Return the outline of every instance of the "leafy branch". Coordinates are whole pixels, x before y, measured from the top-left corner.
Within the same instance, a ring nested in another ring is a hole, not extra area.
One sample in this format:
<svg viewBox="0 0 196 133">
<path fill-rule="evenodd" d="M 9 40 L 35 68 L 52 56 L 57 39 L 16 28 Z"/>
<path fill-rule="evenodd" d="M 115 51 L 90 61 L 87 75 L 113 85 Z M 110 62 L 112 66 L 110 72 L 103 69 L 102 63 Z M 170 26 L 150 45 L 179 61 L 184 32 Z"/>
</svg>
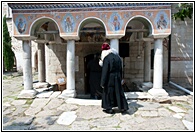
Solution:
<svg viewBox="0 0 196 133">
<path fill-rule="evenodd" d="M 179 20 L 180 18 L 183 22 L 185 18 L 190 18 L 191 20 L 193 13 L 193 7 L 192 3 L 179 3 L 177 7 L 176 7 L 178 10 L 178 12 L 174 13 L 172 16 L 173 19 L 176 20 L 179 18 Z"/>
</svg>

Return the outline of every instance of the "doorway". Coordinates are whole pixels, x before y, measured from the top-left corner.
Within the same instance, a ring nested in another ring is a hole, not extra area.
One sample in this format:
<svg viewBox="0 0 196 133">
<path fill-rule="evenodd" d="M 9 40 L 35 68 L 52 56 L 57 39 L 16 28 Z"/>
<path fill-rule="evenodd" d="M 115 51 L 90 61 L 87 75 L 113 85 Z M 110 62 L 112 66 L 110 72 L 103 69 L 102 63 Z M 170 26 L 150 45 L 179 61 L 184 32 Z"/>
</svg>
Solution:
<svg viewBox="0 0 196 133">
<path fill-rule="evenodd" d="M 85 80 L 85 94 L 89 94 L 90 93 L 92 98 L 95 98 L 95 94 L 97 96 L 101 94 L 102 93 L 102 89 L 100 85 L 101 78 L 101 74 L 102 68 L 99 64 L 100 53 L 96 53 L 94 54 L 90 54 L 84 57 L 85 64 L 84 68 L 85 68 L 84 72 Z"/>
<path fill-rule="evenodd" d="M 89 76 L 89 72 L 90 73 L 88 69 L 87 70 L 87 66 L 90 60 L 92 60 L 94 58 L 94 54 L 90 54 L 84 57 L 84 72 L 85 86 L 84 84 L 85 87 L 84 88 L 85 94 L 89 94 L 90 92 Z"/>
</svg>

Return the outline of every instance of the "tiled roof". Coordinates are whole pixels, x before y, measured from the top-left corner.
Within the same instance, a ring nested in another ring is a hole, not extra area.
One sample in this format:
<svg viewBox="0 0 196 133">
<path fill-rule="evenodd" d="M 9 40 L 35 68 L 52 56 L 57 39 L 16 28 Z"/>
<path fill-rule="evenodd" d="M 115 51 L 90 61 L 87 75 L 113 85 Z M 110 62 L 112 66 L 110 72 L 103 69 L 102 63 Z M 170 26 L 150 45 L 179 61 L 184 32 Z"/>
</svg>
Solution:
<svg viewBox="0 0 196 133">
<path fill-rule="evenodd" d="M 63 8 L 61 9 L 78 8 L 110 8 L 114 7 L 116 8 L 121 7 L 119 8 L 126 7 L 133 7 L 150 6 L 165 6 L 163 5 L 169 6 L 172 4 L 170 3 L 89 3 L 91 2 L 87 3 L 41 3 L 37 2 L 39 3 L 8 3 L 9 6 L 13 9 L 58 9 L 56 8 L 60 9 Z"/>
</svg>

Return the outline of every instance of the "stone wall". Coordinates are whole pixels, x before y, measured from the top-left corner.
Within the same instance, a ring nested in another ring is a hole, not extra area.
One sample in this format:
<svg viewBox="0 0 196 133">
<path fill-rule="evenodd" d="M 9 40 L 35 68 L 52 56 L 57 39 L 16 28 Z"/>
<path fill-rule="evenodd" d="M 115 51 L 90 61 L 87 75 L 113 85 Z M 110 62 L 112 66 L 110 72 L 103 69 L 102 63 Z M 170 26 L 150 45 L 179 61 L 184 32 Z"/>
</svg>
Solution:
<svg viewBox="0 0 196 133">
<path fill-rule="evenodd" d="M 62 77 L 66 77 L 66 49 L 67 49 L 65 44 L 48 44 L 50 45 L 45 45 L 45 56 L 46 72 L 46 81 L 50 83 L 52 83 L 56 82 L 57 78 Z"/>
<path fill-rule="evenodd" d="M 186 88 L 190 88 L 191 90 L 193 83 L 193 19 L 186 18 L 185 21 L 177 20 L 176 21 L 172 21 L 172 25 L 171 44 L 171 81 L 172 81 Z M 172 7 L 172 13 L 176 11 L 175 6 L 176 8 L 177 4 L 173 4 Z"/>
</svg>

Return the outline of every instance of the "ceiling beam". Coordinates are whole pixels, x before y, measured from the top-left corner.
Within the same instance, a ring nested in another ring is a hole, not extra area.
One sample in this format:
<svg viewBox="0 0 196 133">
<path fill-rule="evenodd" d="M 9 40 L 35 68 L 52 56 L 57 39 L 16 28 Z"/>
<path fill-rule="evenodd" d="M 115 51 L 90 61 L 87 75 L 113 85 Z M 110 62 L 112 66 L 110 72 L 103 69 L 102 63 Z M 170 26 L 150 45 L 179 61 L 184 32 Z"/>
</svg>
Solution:
<svg viewBox="0 0 196 133">
<path fill-rule="evenodd" d="M 40 34 L 59 34 L 59 33 L 58 29 L 57 31 L 38 31 L 35 33 Z"/>
</svg>

